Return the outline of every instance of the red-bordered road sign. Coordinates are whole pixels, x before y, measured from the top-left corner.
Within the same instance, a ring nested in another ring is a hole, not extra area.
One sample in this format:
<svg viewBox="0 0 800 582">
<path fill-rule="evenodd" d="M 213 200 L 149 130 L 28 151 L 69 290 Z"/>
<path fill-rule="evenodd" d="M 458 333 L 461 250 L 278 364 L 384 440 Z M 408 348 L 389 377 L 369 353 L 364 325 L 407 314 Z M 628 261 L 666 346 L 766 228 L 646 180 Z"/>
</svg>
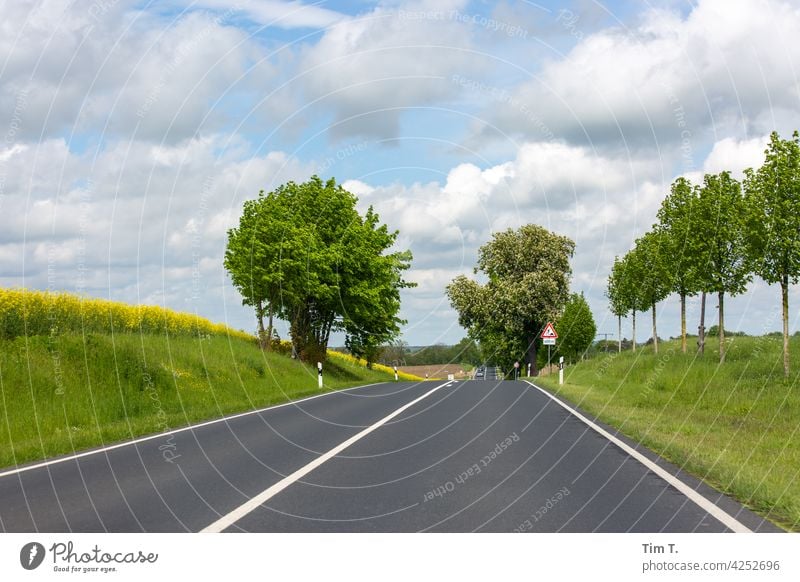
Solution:
<svg viewBox="0 0 800 582">
<path fill-rule="evenodd" d="M 552 323 L 548 322 L 540 336 L 543 339 L 557 339 L 558 335 L 556 332 Z"/>
</svg>

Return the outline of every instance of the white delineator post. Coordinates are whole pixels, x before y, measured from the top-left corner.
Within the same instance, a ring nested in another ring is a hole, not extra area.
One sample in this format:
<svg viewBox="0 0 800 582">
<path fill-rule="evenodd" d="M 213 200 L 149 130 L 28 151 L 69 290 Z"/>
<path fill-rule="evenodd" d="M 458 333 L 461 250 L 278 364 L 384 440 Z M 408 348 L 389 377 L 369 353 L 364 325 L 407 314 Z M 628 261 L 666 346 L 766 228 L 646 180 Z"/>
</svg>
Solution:
<svg viewBox="0 0 800 582">
<path fill-rule="evenodd" d="M 323 387 L 323 380 L 322 363 L 318 361 L 317 365 L 318 371 L 318 386 L 321 390 Z"/>
<path fill-rule="evenodd" d="M 398 377 L 398 372 L 396 364 L 393 368 L 394 368 L 394 380 L 397 382 L 399 378 Z"/>
<path fill-rule="evenodd" d="M 562 355 L 559 360 L 559 385 L 563 385 L 563 378 L 564 362 L 564 358 Z"/>
<path fill-rule="evenodd" d="M 530 377 L 531 377 L 531 362 L 528 362 L 527 367 L 527 376 Z"/>
</svg>

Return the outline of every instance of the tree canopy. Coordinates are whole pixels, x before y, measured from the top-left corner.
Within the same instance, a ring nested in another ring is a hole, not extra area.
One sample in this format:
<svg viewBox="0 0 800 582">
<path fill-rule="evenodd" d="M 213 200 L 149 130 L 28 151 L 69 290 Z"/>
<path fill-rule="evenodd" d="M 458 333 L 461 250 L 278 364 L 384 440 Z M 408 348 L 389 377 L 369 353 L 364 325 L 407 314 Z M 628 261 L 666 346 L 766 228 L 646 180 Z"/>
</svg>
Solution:
<svg viewBox="0 0 800 582">
<path fill-rule="evenodd" d="M 559 335 L 557 353 L 576 359 L 590 347 L 596 336 L 597 328 L 590 308 L 583 294 L 572 293 L 569 298 L 560 317 L 558 318 L 557 329 Z"/>
<path fill-rule="evenodd" d="M 376 347 L 394 338 L 399 332 L 400 288 L 414 286 L 402 279 L 402 274 L 410 265 L 410 251 L 387 252 L 395 242 L 398 232 L 390 232 L 371 207 L 361 216 L 356 208 L 357 198 L 330 179 L 326 183 L 314 175 L 307 183 L 288 182 L 270 193 L 260 192 L 258 198 L 245 202 L 239 226 L 229 230 L 225 264 L 234 285 L 242 295 L 244 304 L 254 306 L 261 333 L 265 311 L 289 321 L 294 351 L 305 361 L 324 361 L 331 331 L 345 331 L 348 348 L 358 356 L 374 356 Z"/>
<path fill-rule="evenodd" d="M 755 273 L 769 284 L 779 283 L 781 287 L 783 334 L 784 376 L 789 377 L 788 287 L 790 283 L 796 284 L 800 276 L 800 139 L 796 130 L 790 140 L 782 140 L 775 131 L 771 135 L 764 164 L 757 170 L 748 169 L 745 174 L 745 206 L 746 210 L 744 223 L 748 254 Z"/>
<path fill-rule="evenodd" d="M 488 280 L 484 285 L 462 275 L 454 279 L 447 288 L 447 295 L 459 315 L 459 323 L 468 330 L 471 337 L 480 342 L 486 356 L 507 370 L 513 362 L 526 356 L 536 371 L 536 340 L 547 321 L 556 319 L 568 297 L 571 271 L 569 261 L 574 252 L 574 242 L 569 238 L 552 233 L 542 227 L 530 224 L 516 230 L 510 229 L 494 234 L 491 240 L 480 248 L 475 273 L 483 273 Z"/>
</svg>

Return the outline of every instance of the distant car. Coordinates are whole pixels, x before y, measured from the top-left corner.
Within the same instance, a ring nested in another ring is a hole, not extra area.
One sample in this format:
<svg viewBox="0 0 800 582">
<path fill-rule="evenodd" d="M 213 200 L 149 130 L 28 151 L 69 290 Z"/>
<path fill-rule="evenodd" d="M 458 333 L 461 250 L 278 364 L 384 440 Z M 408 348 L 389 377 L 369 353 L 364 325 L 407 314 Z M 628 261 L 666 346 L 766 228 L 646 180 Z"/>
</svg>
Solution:
<svg viewBox="0 0 800 582">
<path fill-rule="evenodd" d="M 484 376 L 484 372 L 480 370 L 478 372 L 477 370 L 475 377 L 478 378 L 483 378 Z"/>
</svg>

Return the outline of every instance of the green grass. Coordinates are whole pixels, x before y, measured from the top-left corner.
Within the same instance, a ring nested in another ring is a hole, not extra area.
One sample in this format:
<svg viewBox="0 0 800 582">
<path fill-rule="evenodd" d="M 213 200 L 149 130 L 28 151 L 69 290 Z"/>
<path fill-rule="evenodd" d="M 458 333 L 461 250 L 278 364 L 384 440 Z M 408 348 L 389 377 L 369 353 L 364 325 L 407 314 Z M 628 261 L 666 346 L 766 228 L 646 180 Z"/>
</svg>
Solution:
<svg viewBox="0 0 800 582">
<path fill-rule="evenodd" d="M 705 356 L 697 358 L 695 346 L 690 344 L 687 355 L 682 354 L 678 341 L 661 342 L 657 356 L 651 347 L 596 357 L 565 369 L 565 385 L 558 386 L 557 376 L 540 379 L 540 383 L 611 425 L 786 529 L 800 531 L 800 338 L 791 339 L 792 376 L 785 381 L 782 366 L 782 339 L 773 337 L 753 338 L 737 337 L 730 341 L 725 364 L 718 365 L 718 341 L 707 341 Z"/>
<path fill-rule="evenodd" d="M 207 337 L 121 334 L 66 334 L 59 336 L 18 337 L 0 342 L 0 467 L 38 460 L 152 433 L 162 432 L 223 415 L 254 409 L 318 393 L 316 369 L 282 355 L 262 352 L 253 341 L 220 335 Z M 389 375 L 343 361 L 328 359 L 325 369 L 325 391 L 390 380 Z"/>
</svg>

